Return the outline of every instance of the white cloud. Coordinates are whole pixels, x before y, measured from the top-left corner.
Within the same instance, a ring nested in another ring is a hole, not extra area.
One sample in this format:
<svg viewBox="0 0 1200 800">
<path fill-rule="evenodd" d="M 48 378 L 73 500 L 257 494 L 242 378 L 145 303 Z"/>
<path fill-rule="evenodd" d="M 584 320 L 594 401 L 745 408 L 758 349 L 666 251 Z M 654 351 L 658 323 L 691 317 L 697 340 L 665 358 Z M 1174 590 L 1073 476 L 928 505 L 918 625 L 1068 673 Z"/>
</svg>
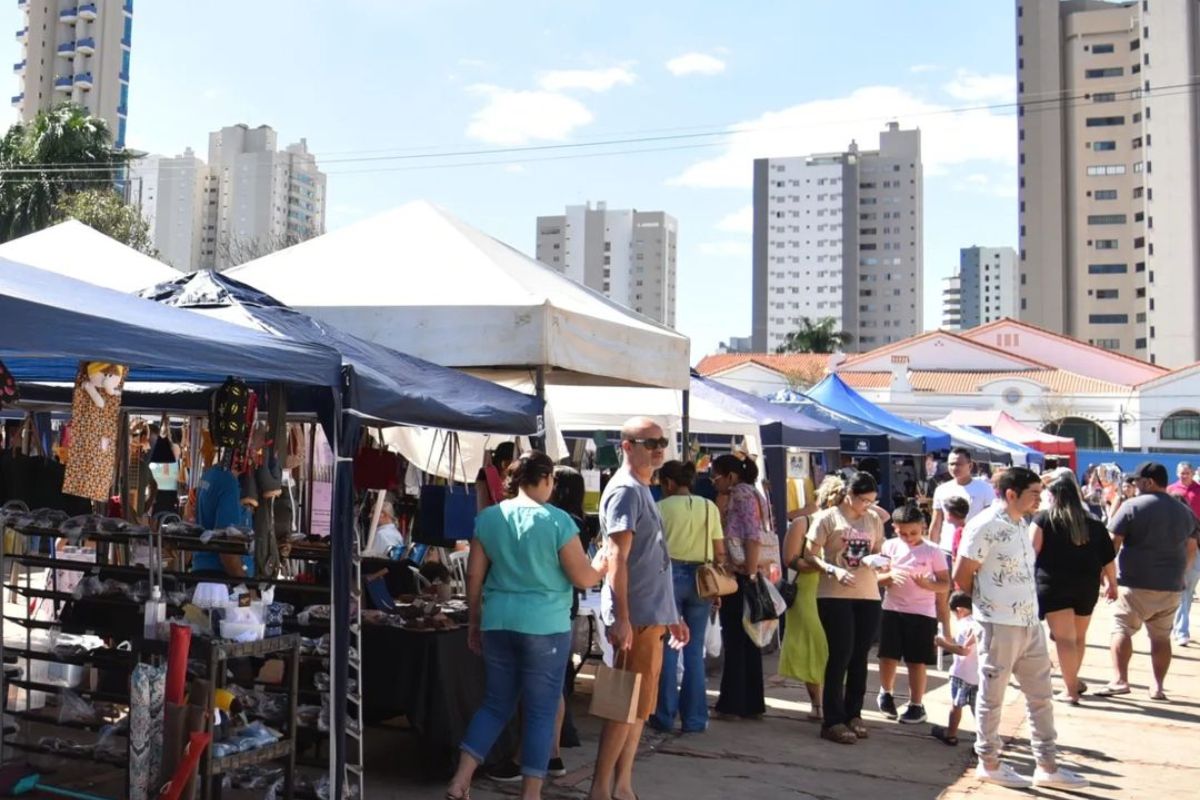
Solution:
<svg viewBox="0 0 1200 800">
<path fill-rule="evenodd" d="M 915 74 L 919 74 L 939 71 L 941 67 L 935 64 L 916 64 L 909 68 L 910 73 Z"/>
<path fill-rule="evenodd" d="M 943 86 L 947 94 L 959 100 L 971 103 L 1014 103 L 1016 96 L 1016 81 L 1012 74 L 1006 73 L 984 75 L 960 69 L 952 80 Z"/>
<path fill-rule="evenodd" d="M 1003 198 L 1014 198 L 1018 197 L 1017 174 L 1010 169 L 988 172 L 973 172 L 965 175 L 951 183 L 952 191 Z"/>
<path fill-rule="evenodd" d="M 619 85 L 629 85 L 635 82 L 636 76 L 632 71 L 624 67 L 612 67 L 603 69 L 583 70 L 558 70 L 542 73 L 538 79 L 538 84 L 542 89 L 553 92 L 576 89 L 597 92 L 605 92 Z"/>
<path fill-rule="evenodd" d="M 508 164 L 503 167 L 504 172 L 512 174 L 524 174 L 527 170 L 525 166 L 521 164 Z"/>
<path fill-rule="evenodd" d="M 677 77 L 695 74 L 708 76 L 720 74 L 726 70 L 726 62 L 714 56 L 702 53 L 692 52 L 675 57 L 666 62 L 666 68 Z"/>
<path fill-rule="evenodd" d="M 805 155 L 818 152 L 843 151 L 854 138 L 862 149 L 876 149 L 879 131 L 890 121 L 900 121 L 902 128 L 921 128 L 923 163 L 926 176 L 945 174 L 952 167 L 978 162 L 1014 165 L 1016 160 L 1016 117 L 980 109 L 952 113 L 951 107 L 924 100 L 899 87 L 877 86 L 858 89 L 846 97 L 812 101 L 765 114 L 734 126 L 724 154 L 695 163 L 669 181 L 672 185 L 715 188 L 744 188 L 752 185 L 752 163 L 755 158 Z"/>
<path fill-rule="evenodd" d="M 466 131 L 470 138 L 496 145 L 519 145 L 538 140 L 563 141 L 578 127 L 589 124 L 594 118 L 589 109 L 575 99 L 556 92 L 532 90 L 513 90 L 490 85 L 475 85 L 470 90 L 486 97 L 487 103 L 473 115 Z"/>
<path fill-rule="evenodd" d="M 726 216 L 717 223 L 716 229 L 723 232 L 742 233 L 753 233 L 753 205 L 747 205 Z"/>
<path fill-rule="evenodd" d="M 470 58 L 460 58 L 457 62 L 458 65 L 462 67 L 482 69 L 490 67 L 490 63 L 482 59 Z"/>
<path fill-rule="evenodd" d="M 751 243 L 743 241 L 721 241 L 717 242 L 701 242 L 696 248 L 701 255 L 714 256 L 728 256 L 743 257 L 751 255 Z"/>
</svg>

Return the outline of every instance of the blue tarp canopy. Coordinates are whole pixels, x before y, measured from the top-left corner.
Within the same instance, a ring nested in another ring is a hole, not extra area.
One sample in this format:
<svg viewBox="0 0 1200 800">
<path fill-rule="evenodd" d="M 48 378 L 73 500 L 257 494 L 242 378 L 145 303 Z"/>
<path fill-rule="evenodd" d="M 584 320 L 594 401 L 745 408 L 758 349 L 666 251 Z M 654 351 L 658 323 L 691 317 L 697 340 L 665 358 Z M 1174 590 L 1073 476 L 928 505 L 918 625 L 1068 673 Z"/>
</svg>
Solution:
<svg viewBox="0 0 1200 800">
<path fill-rule="evenodd" d="M 824 406 L 804 394 L 785 389 L 773 396 L 771 402 L 793 408 L 797 412 L 814 420 L 836 427 L 840 433 L 841 451 L 848 454 L 876 455 L 887 454 L 907 456 L 924 454 L 924 445 L 920 439 L 902 435 Z"/>
<path fill-rule="evenodd" d="M 964 447 L 971 453 L 973 461 L 978 461 L 1009 466 L 1013 465 L 1013 453 L 1011 449 L 1002 446 L 988 435 L 977 429 L 950 423 L 939 422 L 934 424 L 936 428 L 950 434 L 953 447 Z"/>
<path fill-rule="evenodd" d="M 1022 444 L 1009 441 L 972 426 L 958 425 L 942 419 L 931 423 L 937 427 L 948 432 L 956 439 L 960 438 L 971 442 L 975 442 L 990 449 L 1003 451 L 1009 454 L 1012 464 L 1019 466 L 1036 466 L 1040 469 L 1045 464 L 1045 457 L 1041 452 Z"/>
<path fill-rule="evenodd" d="M 19 382 L 74 382 L 80 360 L 102 361 L 131 367 L 128 381 L 219 383 L 231 374 L 248 380 L 277 381 L 310 386 L 339 387 L 342 361 L 336 352 L 319 344 L 287 341 L 252 330 L 167 307 L 133 296 L 0 258 L 0 356 Z"/>
<path fill-rule="evenodd" d="M 940 430 L 911 422 L 895 415 L 868 401 L 850 387 L 836 374 L 830 374 L 806 392 L 809 397 L 828 407 L 885 429 L 922 440 L 926 452 L 949 450 L 951 446 L 950 435 Z"/>
<path fill-rule="evenodd" d="M 722 408 L 751 417 L 759 423 L 763 444 L 769 446 L 796 447 L 821 450 L 840 450 L 839 432 L 836 427 L 740 390 L 694 374 L 691 379 L 691 393 Z"/>
<path fill-rule="evenodd" d="M 325 345 L 341 354 L 342 363 L 352 368 L 347 407 L 362 416 L 379 422 L 487 433 L 526 434 L 537 433 L 544 403 L 537 398 L 367 341 L 287 307 L 270 296 L 224 275 L 203 270 L 142 291 L 141 296 L 165 305 L 199 312 L 190 316 L 210 317 L 245 328 L 254 328 L 288 342 Z"/>
</svg>

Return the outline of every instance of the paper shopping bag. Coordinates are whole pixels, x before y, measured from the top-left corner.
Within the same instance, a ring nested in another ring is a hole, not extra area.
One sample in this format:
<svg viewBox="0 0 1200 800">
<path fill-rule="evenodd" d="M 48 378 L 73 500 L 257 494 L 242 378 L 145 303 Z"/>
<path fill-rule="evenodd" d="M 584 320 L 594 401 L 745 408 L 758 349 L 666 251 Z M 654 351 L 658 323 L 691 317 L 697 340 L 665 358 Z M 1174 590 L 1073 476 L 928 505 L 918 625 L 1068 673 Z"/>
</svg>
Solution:
<svg viewBox="0 0 1200 800">
<path fill-rule="evenodd" d="M 642 676 L 637 673 L 601 664 L 597 670 L 589 713 L 600 718 L 625 724 L 632 723 L 637 719 L 638 701 L 640 693 Z"/>
</svg>

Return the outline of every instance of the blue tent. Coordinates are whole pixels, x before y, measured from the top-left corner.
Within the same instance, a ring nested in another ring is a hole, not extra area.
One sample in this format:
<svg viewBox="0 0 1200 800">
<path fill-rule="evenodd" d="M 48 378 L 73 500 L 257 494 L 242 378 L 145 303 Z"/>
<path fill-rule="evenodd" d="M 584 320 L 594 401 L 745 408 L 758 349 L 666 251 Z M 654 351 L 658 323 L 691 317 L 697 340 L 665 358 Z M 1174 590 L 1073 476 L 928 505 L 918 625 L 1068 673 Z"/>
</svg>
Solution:
<svg viewBox="0 0 1200 800">
<path fill-rule="evenodd" d="M 773 396 L 770 402 L 791 407 L 797 412 L 814 420 L 836 427 L 840 433 L 840 448 L 843 453 L 865 455 L 921 455 L 925 451 L 922 440 L 913 437 L 902 435 L 824 406 L 804 394 L 784 389 Z"/>
<path fill-rule="evenodd" d="M 836 374 L 830 374 L 806 393 L 809 397 L 826 406 L 875 425 L 904 435 L 921 439 L 927 452 L 948 450 L 951 446 L 950 436 L 943 431 L 908 421 L 891 413 L 868 401 L 850 387 Z"/>
<path fill-rule="evenodd" d="M 74 382 L 80 360 L 102 361 L 130 366 L 129 380 L 219 383 L 231 374 L 247 379 L 285 382 L 308 386 L 339 387 L 342 362 L 335 351 L 319 344 L 287 341 L 248 329 L 158 305 L 139 298 L 10 261 L 0 260 L 0 355 L 19 382 Z"/>
<path fill-rule="evenodd" d="M 268 295 L 224 275 L 207 271 L 194 273 L 142 291 L 139 296 L 170 306 L 189 309 L 201 315 L 260 330 L 286 341 L 326 345 L 342 354 L 342 363 L 354 369 L 347 405 L 365 418 L 387 424 L 421 425 L 461 431 L 532 434 L 539 430 L 543 404 L 541 400 L 365 340 L 289 308 Z"/>
<path fill-rule="evenodd" d="M 764 451 L 763 456 L 771 488 L 771 500 L 778 533 L 784 534 L 787 523 L 787 485 L 784 479 L 787 474 L 787 448 L 793 447 L 824 451 L 825 469 L 830 469 L 837 463 L 832 457 L 840 447 L 840 434 L 836 427 L 793 410 L 693 373 L 690 389 L 692 396 L 702 398 L 722 408 L 751 417 L 758 422 Z"/>
</svg>

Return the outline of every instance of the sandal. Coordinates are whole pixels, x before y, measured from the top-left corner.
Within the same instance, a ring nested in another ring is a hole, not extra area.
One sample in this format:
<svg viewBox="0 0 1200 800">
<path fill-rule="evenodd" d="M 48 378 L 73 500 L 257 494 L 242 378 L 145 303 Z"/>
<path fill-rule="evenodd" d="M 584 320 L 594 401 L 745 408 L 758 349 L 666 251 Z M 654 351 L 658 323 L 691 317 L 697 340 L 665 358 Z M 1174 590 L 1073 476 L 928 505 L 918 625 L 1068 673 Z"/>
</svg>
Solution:
<svg viewBox="0 0 1200 800">
<path fill-rule="evenodd" d="M 1107 685 L 1092 693 L 1098 697 L 1110 697 L 1126 695 L 1130 694 L 1132 690 L 1128 685 Z"/>
<path fill-rule="evenodd" d="M 1073 706 L 1080 706 L 1080 698 L 1071 696 L 1064 691 L 1060 691 L 1053 694 L 1054 701 L 1059 702 Z"/>
<path fill-rule="evenodd" d="M 447 790 L 445 796 L 445 800 L 470 800 L 469 790 L 461 794 L 456 795 Z"/>
<path fill-rule="evenodd" d="M 1077 683 L 1077 695 L 1083 695 L 1087 693 L 1089 689 L 1088 684 L 1081 680 Z"/>
<path fill-rule="evenodd" d="M 839 724 L 826 728 L 822 728 L 820 735 L 822 738 L 839 744 L 848 745 L 855 744 L 859 738 L 855 734 L 848 726 Z"/>
<path fill-rule="evenodd" d="M 933 725 L 931 731 L 931 735 L 948 746 L 957 746 L 959 742 L 957 735 L 949 735 L 943 726 Z"/>
<path fill-rule="evenodd" d="M 846 724 L 858 739 L 865 739 L 869 738 L 869 731 L 865 724 L 861 718 L 853 718 Z"/>
<path fill-rule="evenodd" d="M 810 711 L 807 715 L 807 719 L 811 721 L 823 721 L 823 711 L 822 706 L 818 705 L 812 706 Z"/>
</svg>

